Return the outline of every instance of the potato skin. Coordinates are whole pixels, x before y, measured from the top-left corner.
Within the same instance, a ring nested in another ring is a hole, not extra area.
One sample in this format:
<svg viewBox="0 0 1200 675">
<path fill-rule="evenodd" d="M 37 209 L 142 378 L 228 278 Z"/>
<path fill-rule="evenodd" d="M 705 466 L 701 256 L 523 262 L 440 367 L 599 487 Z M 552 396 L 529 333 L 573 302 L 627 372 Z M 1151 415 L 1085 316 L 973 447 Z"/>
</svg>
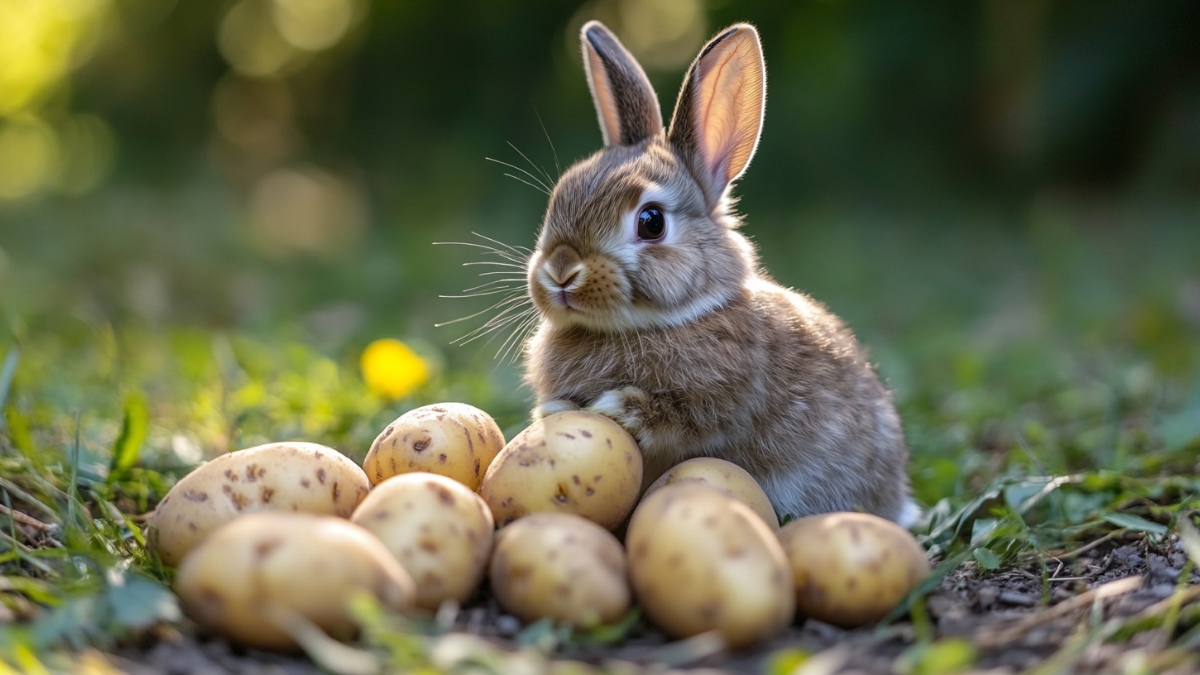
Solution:
<svg viewBox="0 0 1200 675">
<path fill-rule="evenodd" d="M 571 411 L 554 414 L 534 422 L 507 444 L 489 468 L 480 487 L 480 493 L 491 509 L 496 523 L 502 526 L 531 513 L 550 512 L 578 514 L 611 531 L 622 523 L 636 502 L 642 481 L 642 456 L 633 438 L 615 422 L 604 416 L 582 411 Z"/>
<path fill-rule="evenodd" d="M 332 516 L 284 512 L 262 512 L 242 517 L 216 530 L 182 561 L 173 584 L 187 614 L 199 623 L 245 645 L 270 649 L 290 649 L 296 645 L 290 636 L 273 622 L 272 609 L 282 608 L 309 620 L 335 638 L 351 638 L 356 630 L 347 603 L 354 594 L 365 591 L 375 596 L 386 608 L 407 610 L 414 595 L 414 581 L 373 535 L 344 519 Z"/>
<path fill-rule="evenodd" d="M 631 582 L 637 599 L 650 619 L 673 637 L 684 638 L 716 629 L 730 648 L 744 647 L 770 638 L 789 624 L 794 616 L 794 592 L 790 571 L 782 549 L 773 532 L 751 508 L 711 486 L 694 483 L 679 483 L 663 487 L 643 500 L 630 521 L 627 538 Z"/>
<path fill-rule="evenodd" d="M 614 622 L 628 610 L 631 602 L 631 593 L 628 582 L 626 556 L 619 542 L 609 531 L 580 516 L 563 513 L 537 513 L 516 521 L 499 532 L 489 571 L 490 586 L 502 607 L 527 623 L 546 618 L 584 628 Z"/>
<path fill-rule="evenodd" d="M 476 491 L 489 466 L 504 445 L 503 435 L 495 421 L 485 412 L 468 404 L 447 402 L 424 406 L 404 413 L 382 431 L 373 443 L 364 460 L 363 467 L 372 484 L 376 485 L 393 476 L 409 472 L 422 471 L 447 476 Z"/>
<path fill-rule="evenodd" d="M 845 512 L 816 515 L 792 521 L 782 528 L 779 535 L 793 574 L 798 609 L 811 618 L 846 628 L 876 622 L 888 613 L 915 585 L 930 573 L 930 565 L 925 552 L 908 531 L 892 522 L 870 514 Z"/>
<path fill-rule="evenodd" d="M 352 522 L 375 534 L 413 578 L 417 585 L 416 606 L 436 611 L 446 599 L 462 603 L 475 591 L 485 574 L 494 539 L 493 516 L 482 498 L 465 486 L 450 478 L 426 472 L 413 472 L 392 477 L 375 487 L 352 515 Z"/>
<path fill-rule="evenodd" d="M 731 462 L 713 457 L 699 457 L 684 461 L 669 470 L 650 485 L 642 496 L 643 500 L 652 493 L 666 485 L 688 482 L 700 483 L 714 487 L 748 506 L 763 519 L 766 524 L 776 533 L 780 529 L 778 517 L 765 492 L 751 474 L 741 467 Z"/>
<path fill-rule="evenodd" d="M 355 463 L 333 448 L 306 442 L 277 442 L 236 451 L 218 457 L 198 467 L 178 482 L 161 501 L 151 517 L 148 542 L 166 564 L 176 566 L 187 553 L 218 527 L 240 516 L 261 511 L 293 511 L 332 515 L 348 518 L 370 489 L 367 477 Z"/>
</svg>

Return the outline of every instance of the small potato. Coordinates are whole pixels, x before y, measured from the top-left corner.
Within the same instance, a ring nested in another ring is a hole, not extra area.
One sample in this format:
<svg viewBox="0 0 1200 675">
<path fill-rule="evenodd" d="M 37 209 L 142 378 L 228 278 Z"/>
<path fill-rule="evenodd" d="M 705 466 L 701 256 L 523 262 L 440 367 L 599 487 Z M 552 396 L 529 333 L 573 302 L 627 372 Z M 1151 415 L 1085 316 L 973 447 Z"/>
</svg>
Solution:
<svg viewBox="0 0 1200 675">
<path fill-rule="evenodd" d="M 630 576 L 635 596 L 651 620 L 674 637 L 685 638 L 712 630 L 719 631 L 729 647 L 738 648 L 771 638 L 791 622 L 794 612 L 794 592 L 785 554 L 771 529 L 748 506 L 705 484 L 681 483 L 660 488 L 642 502 L 630 521 L 626 542 L 629 554 Z"/>
<path fill-rule="evenodd" d="M 583 628 L 614 622 L 628 610 L 631 600 L 625 555 L 618 540 L 604 528 L 579 516 L 563 513 L 537 513 L 517 521 L 499 531 L 489 573 L 491 587 L 502 607 L 524 621 L 530 622 L 545 618 Z"/>
<path fill-rule="evenodd" d="M 878 621 L 892 609 L 914 586 L 929 574 L 930 566 L 925 552 L 907 530 L 892 522 L 870 514 L 845 512 L 811 516 L 790 522 L 780 530 L 779 537 L 792 569 L 798 609 L 811 618 L 842 627 L 854 627 Z"/>
<path fill-rule="evenodd" d="M 396 476 L 385 481 L 372 490 L 352 516 L 352 521 L 376 535 L 411 575 L 417 583 L 416 606 L 435 611 L 447 599 L 462 603 L 475 591 L 485 573 L 494 538 L 494 527 L 492 515 L 485 502 L 473 491 L 453 479 L 426 472 L 415 472 Z"/>
<path fill-rule="evenodd" d="M 161 501 L 150 519 L 149 543 L 167 565 L 177 565 L 187 553 L 216 528 L 239 516 L 260 511 L 296 511 L 348 518 L 370 489 L 366 475 L 354 462 L 333 448 L 307 442 L 279 442 L 249 448 L 222 455 L 198 467 L 178 482 Z"/>
<path fill-rule="evenodd" d="M 496 522 L 502 526 L 531 513 L 552 512 L 578 514 L 612 531 L 622 523 L 636 502 L 642 479 L 642 457 L 634 439 L 615 422 L 600 415 L 579 410 L 554 414 L 534 422 L 509 442 L 495 459 L 484 478 L 479 492 L 491 509 Z"/>
<path fill-rule="evenodd" d="M 495 421 L 483 410 L 461 403 L 440 403 L 421 407 L 401 415 L 376 438 L 364 460 L 363 467 L 372 484 L 377 485 L 393 475 L 421 471 L 447 476 L 476 491 L 489 466 L 504 445 L 503 435 Z"/>
<path fill-rule="evenodd" d="M 408 610 L 414 595 L 414 581 L 373 535 L 346 520 L 330 516 L 298 513 L 264 512 L 246 516 L 217 529 L 183 560 L 173 584 L 187 614 L 199 623 L 244 645 L 272 649 L 284 649 L 296 646 L 286 627 L 293 616 L 304 618 L 340 640 L 352 637 L 357 630 L 347 604 L 356 593 L 366 592 L 375 596 L 385 608 Z"/>
<path fill-rule="evenodd" d="M 651 494 L 664 486 L 679 483 L 698 483 L 711 486 L 745 504 L 758 514 L 773 531 L 779 531 L 779 521 L 767 495 L 752 475 L 740 466 L 721 459 L 709 457 L 698 457 L 683 462 L 673 467 L 648 487 L 643 496 L 643 500 Z"/>
</svg>

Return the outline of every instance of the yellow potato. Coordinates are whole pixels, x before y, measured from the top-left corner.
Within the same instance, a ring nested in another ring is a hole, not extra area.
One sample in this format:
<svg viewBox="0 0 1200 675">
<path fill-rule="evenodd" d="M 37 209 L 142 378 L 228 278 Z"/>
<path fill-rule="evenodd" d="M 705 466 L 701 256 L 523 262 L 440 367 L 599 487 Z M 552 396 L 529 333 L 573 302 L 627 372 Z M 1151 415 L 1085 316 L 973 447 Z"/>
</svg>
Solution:
<svg viewBox="0 0 1200 675">
<path fill-rule="evenodd" d="M 517 521 L 499 531 L 489 573 L 491 587 L 502 607 L 527 623 L 545 618 L 583 628 L 614 622 L 628 610 L 631 600 L 625 555 L 618 540 L 604 528 L 579 516 L 562 513 L 537 513 Z"/>
<path fill-rule="evenodd" d="M 426 472 L 415 472 L 392 477 L 373 489 L 354 513 L 351 521 L 376 535 L 417 583 L 416 605 L 434 611 L 447 599 L 462 603 L 475 591 L 485 573 L 493 542 L 494 530 L 492 515 L 485 502 L 469 488 L 450 478 Z"/>
<path fill-rule="evenodd" d="M 279 650 L 296 646 L 287 627 L 298 617 L 312 623 L 338 639 L 352 638 L 357 629 L 349 610 L 349 602 L 356 593 L 369 593 L 390 609 L 406 610 L 414 595 L 414 581 L 373 535 L 346 520 L 332 516 L 265 511 L 240 518 L 216 530 L 181 562 L 173 585 L 187 614 L 199 623 L 244 645 Z"/>
<path fill-rule="evenodd" d="M 696 483 L 681 483 L 662 487 L 643 501 L 631 519 L 626 540 L 631 580 L 636 599 L 653 622 L 674 637 L 682 638 L 717 630 L 729 647 L 738 648 L 771 638 L 791 622 L 794 612 L 794 590 L 786 558 L 774 533 L 749 507 L 714 488 Z"/>
<path fill-rule="evenodd" d="M 348 517 L 371 488 L 366 476 L 354 462 L 333 448 L 307 442 L 279 442 L 249 448 L 222 455 L 198 467 L 178 482 L 161 501 L 150 519 L 149 544 L 167 565 L 175 565 L 210 532 L 234 518 L 259 511 L 295 511 Z"/>
<path fill-rule="evenodd" d="M 574 513 L 612 530 L 623 522 L 636 501 L 642 481 L 642 457 L 633 438 L 615 422 L 601 415 L 580 411 L 553 414 L 534 422 L 506 445 L 487 471 L 479 491 L 491 509 L 497 524 L 502 526 L 528 514 L 542 512 Z"/>
<path fill-rule="evenodd" d="M 768 497 L 756 480 L 742 467 L 721 459 L 709 457 L 698 457 L 683 462 L 673 467 L 648 487 L 643 496 L 643 500 L 657 490 L 666 485 L 681 483 L 698 483 L 708 485 L 717 489 L 745 504 L 761 517 L 773 531 L 779 531 L 779 521 Z"/>
<path fill-rule="evenodd" d="M 504 445 L 502 432 L 492 418 L 482 410 L 462 403 L 440 403 L 421 407 L 401 415 L 376 438 L 364 460 L 363 467 L 372 484 L 378 485 L 391 476 L 418 471 L 430 472 L 450 477 L 475 491 L 494 458 Z"/>
<path fill-rule="evenodd" d="M 893 522 L 868 514 L 847 512 L 811 516 L 787 523 L 778 534 L 793 572 L 798 609 L 811 618 L 843 627 L 853 627 L 877 621 L 889 612 L 914 586 L 930 573 L 930 565 L 925 552 L 908 531 Z"/>
</svg>

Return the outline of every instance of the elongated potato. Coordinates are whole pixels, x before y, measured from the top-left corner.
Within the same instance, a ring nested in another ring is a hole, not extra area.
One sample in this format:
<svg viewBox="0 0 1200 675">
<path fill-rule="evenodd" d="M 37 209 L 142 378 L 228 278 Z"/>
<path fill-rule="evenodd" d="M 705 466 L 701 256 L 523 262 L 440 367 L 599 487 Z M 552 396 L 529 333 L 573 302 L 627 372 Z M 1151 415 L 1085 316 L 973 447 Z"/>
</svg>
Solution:
<svg viewBox="0 0 1200 675">
<path fill-rule="evenodd" d="M 810 618 L 844 627 L 853 627 L 875 622 L 882 618 L 919 582 L 930 573 L 930 565 L 926 553 L 909 532 L 895 523 L 870 514 L 845 512 L 816 515 L 792 521 L 780 531 L 779 536 L 793 572 L 798 609 Z"/>
<path fill-rule="evenodd" d="M 491 509 L 497 524 L 502 526 L 531 513 L 550 512 L 578 514 L 612 531 L 622 523 L 636 502 L 642 479 L 642 457 L 634 439 L 614 421 L 601 415 L 582 411 L 556 413 L 534 422 L 510 441 L 492 463 L 480 487 L 480 493 Z"/>
<path fill-rule="evenodd" d="M 627 611 L 631 602 L 625 554 L 618 540 L 604 528 L 579 516 L 559 513 L 537 513 L 521 519 L 499 531 L 489 573 L 491 587 L 501 605 L 526 623 L 546 618 L 578 627 L 586 628 L 615 621 Z"/>
<path fill-rule="evenodd" d="M 364 460 L 363 468 L 371 482 L 376 485 L 393 476 L 409 472 L 422 471 L 447 476 L 476 491 L 489 466 L 504 445 L 503 435 L 495 421 L 484 411 L 463 403 L 438 403 L 407 411 L 378 435 Z"/>
<path fill-rule="evenodd" d="M 653 622 L 674 637 L 683 638 L 714 630 L 720 633 L 729 647 L 742 647 L 771 638 L 791 622 L 794 612 L 794 588 L 786 557 L 774 533 L 749 507 L 714 488 L 693 482 L 664 486 L 642 502 L 631 519 L 627 535 L 630 576 L 636 599 Z"/>
<path fill-rule="evenodd" d="M 780 526 L 775 511 L 766 494 L 753 476 L 740 466 L 721 459 L 709 457 L 699 457 L 682 462 L 669 470 L 648 487 L 643 495 L 642 500 L 663 486 L 679 483 L 700 483 L 716 488 L 750 507 L 774 531 L 778 531 Z"/>
<path fill-rule="evenodd" d="M 295 617 L 311 622 L 335 638 L 348 639 L 357 631 L 348 606 L 355 593 L 368 592 L 389 609 L 408 610 L 414 594 L 414 581 L 372 534 L 342 518 L 301 513 L 265 512 L 245 516 L 218 529 L 183 559 L 173 584 L 187 614 L 199 623 L 245 645 L 271 649 L 287 649 L 295 646 L 289 628 Z"/>
<path fill-rule="evenodd" d="M 494 529 L 492 515 L 485 502 L 469 488 L 450 478 L 426 472 L 413 472 L 392 477 L 375 487 L 354 513 L 351 520 L 377 536 L 417 582 L 416 605 L 429 610 L 437 610 L 447 599 L 462 603 L 472 594 L 482 580 L 493 545 Z"/>
<path fill-rule="evenodd" d="M 366 475 L 354 462 L 333 448 L 306 442 L 279 442 L 249 448 L 222 455 L 198 467 L 178 482 L 161 501 L 150 519 L 149 543 L 167 565 L 177 565 L 187 553 L 216 528 L 239 516 L 262 511 L 295 511 L 348 518 L 370 489 Z"/>
</svg>

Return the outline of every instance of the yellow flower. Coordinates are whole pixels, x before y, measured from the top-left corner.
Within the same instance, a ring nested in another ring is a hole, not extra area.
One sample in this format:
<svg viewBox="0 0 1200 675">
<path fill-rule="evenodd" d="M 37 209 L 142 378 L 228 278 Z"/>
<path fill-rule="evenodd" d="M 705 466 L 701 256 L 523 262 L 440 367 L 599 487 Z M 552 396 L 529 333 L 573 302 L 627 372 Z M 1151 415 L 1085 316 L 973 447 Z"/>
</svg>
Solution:
<svg viewBox="0 0 1200 675">
<path fill-rule="evenodd" d="M 428 380 L 429 368 L 426 362 L 401 341 L 393 339 L 378 339 L 368 345 L 361 355 L 360 365 L 364 379 L 368 387 L 374 394 L 389 399 L 398 399 L 407 395 Z"/>
</svg>

